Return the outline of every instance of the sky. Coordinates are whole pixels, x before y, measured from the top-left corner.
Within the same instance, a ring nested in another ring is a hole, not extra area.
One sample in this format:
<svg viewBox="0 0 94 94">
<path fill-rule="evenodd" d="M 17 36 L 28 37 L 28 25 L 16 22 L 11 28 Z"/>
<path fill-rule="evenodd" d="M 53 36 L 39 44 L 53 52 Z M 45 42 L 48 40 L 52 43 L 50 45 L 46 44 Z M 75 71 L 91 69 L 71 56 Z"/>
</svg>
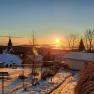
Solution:
<svg viewBox="0 0 94 94">
<path fill-rule="evenodd" d="M 0 0 L 0 36 L 10 35 L 13 36 L 20 36 L 24 38 L 15 39 L 15 44 L 20 43 L 24 43 L 25 44 L 30 43 L 32 36 L 32 31 L 34 31 L 36 36 L 36 39 L 39 44 L 47 44 L 52 43 L 52 42 L 55 38 L 59 38 L 64 39 L 68 34 L 73 33 L 81 34 L 88 29 L 94 27 L 94 0 Z M 0 38 L 0 44 L 7 42 L 5 38 Z M 19 42 L 18 41 L 19 39 Z"/>
</svg>

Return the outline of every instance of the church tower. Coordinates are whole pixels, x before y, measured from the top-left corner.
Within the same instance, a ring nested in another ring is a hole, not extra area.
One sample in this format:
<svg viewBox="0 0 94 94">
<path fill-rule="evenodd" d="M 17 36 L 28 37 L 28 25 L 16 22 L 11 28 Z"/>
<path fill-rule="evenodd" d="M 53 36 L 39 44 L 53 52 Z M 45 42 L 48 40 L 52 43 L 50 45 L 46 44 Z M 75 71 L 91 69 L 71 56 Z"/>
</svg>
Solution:
<svg viewBox="0 0 94 94">
<path fill-rule="evenodd" d="M 9 40 L 7 46 L 7 48 L 2 52 L 8 54 L 13 54 L 14 53 L 12 44 L 11 37 L 9 35 Z"/>
<path fill-rule="evenodd" d="M 8 47 L 7 45 L 7 49 L 9 52 L 11 48 L 12 50 L 12 44 L 11 37 L 9 35 Z"/>
</svg>

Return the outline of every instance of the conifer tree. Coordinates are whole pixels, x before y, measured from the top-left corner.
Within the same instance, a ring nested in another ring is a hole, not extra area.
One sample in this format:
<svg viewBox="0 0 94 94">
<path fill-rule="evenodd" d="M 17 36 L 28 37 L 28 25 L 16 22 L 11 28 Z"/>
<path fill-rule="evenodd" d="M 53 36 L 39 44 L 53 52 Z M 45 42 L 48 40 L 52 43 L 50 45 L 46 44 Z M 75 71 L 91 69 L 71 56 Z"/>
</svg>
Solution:
<svg viewBox="0 0 94 94">
<path fill-rule="evenodd" d="M 85 49 L 84 42 L 83 44 L 83 39 L 81 39 L 79 45 L 79 51 L 84 51 Z"/>
</svg>

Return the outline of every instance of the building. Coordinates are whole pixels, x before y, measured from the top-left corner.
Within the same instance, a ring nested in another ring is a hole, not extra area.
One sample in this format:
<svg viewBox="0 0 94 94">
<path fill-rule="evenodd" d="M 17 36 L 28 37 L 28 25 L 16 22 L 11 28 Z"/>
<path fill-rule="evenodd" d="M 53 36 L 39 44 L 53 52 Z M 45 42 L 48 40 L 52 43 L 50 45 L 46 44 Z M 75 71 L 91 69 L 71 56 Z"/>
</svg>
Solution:
<svg viewBox="0 0 94 94">
<path fill-rule="evenodd" d="M 17 65 L 21 65 L 22 61 L 22 60 L 19 56 L 14 54 L 14 52 L 12 44 L 11 37 L 9 37 L 9 39 L 7 47 L 6 46 L 5 51 L 4 49 L 2 54 L 0 54 L 0 67 L 10 67 L 8 68 L 15 67 Z"/>
<path fill-rule="evenodd" d="M 7 67 L 12 68 L 16 66 L 21 64 L 22 62 L 21 58 L 19 56 L 11 54 L 0 54 L 0 67 Z"/>
<path fill-rule="evenodd" d="M 65 63 L 69 65 L 70 69 L 75 70 L 80 70 L 84 68 L 84 67 L 88 65 L 88 63 L 94 62 L 94 53 L 90 53 L 80 52 L 71 52 L 67 53 L 61 56 L 62 61 L 61 59 L 62 63 Z"/>
<path fill-rule="evenodd" d="M 9 54 L 13 54 L 14 53 L 12 43 L 10 35 L 9 38 L 8 44 L 6 48 L 3 52 L 4 53 Z"/>
</svg>

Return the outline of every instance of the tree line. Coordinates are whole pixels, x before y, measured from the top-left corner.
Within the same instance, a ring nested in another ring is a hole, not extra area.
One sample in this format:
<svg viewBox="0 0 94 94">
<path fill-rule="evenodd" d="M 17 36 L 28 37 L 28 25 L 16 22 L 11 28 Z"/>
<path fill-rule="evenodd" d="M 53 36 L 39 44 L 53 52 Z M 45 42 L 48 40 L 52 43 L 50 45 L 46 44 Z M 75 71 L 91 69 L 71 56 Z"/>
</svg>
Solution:
<svg viewBox="0 0 94 94">
<path fill-rule="evenodd" d="M 67 38 L 66 39 L 68 46 L 69 49 L 73 50 L 74 49 L 78 49 L 80 51 L 85 51 L 92 52 L 94 48 L 94 28 L 93 30 L 89 29 L 87 30 L 83 33 L 83 35 L 78 34 L 74 33 L 69 34 Z"/>
</svg>

